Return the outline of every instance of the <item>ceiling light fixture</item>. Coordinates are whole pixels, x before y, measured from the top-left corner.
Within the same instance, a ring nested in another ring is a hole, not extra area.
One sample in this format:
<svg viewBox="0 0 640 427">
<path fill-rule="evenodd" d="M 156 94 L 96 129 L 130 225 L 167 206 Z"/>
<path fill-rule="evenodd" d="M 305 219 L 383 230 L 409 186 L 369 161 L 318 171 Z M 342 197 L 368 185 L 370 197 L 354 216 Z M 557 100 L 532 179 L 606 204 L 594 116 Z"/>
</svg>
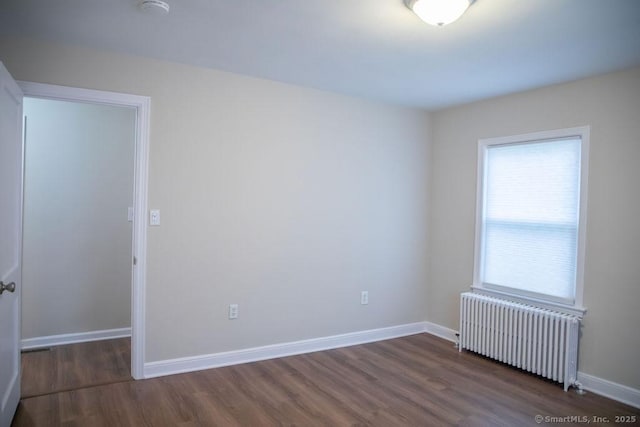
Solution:
<svg viewBox="0 0 640 427">
<path fill-rule="evenodd" d="M 475 0 L 404 0 L 405 5 L 423 20 L 429 24 L 436 26 L 444 26 L 453 22 L 461 17 L 467 9 Z"/>
<path fill-rule="evenodd" d="M 169 4 L 167 2 L 160 0 L 142 0 L 137 4 L 141 10 L 155 13 L 166 14 L 169 12 L 170 8 Z"/>
</svg>

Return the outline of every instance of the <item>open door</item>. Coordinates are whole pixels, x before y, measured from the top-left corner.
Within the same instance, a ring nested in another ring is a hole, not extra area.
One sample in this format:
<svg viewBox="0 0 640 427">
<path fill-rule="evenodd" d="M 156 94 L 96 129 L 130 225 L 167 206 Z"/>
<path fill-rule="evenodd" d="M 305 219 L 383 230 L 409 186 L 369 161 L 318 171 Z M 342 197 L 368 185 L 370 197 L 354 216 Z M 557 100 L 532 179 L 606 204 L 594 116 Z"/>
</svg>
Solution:
<svg viewBox="0 0 640 427">
<path fill-rule="evenodd" d="M 23 183 L 22 92 L 2 63 L 0 61 L 0 427 L 9 427 L 20 399 L 20 326 L 22 250 L 22 205 Z"/>
</svg>

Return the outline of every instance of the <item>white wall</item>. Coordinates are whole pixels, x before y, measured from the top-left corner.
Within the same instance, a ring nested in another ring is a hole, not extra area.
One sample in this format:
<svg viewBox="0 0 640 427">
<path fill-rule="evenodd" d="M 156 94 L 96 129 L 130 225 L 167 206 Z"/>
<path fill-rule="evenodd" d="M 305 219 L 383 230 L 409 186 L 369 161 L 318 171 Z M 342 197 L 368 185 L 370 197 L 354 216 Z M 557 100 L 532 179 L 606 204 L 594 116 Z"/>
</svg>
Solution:
<svg viewBox="0 0 640 427">
<path fill-rule="evenodd" d="M 87 49 L 31 41 L 7 39 L 0 41 L 0 57 L 16 79 L 146 95 L 151 97 L 150 207 L 161 209 L 162 226 L 149 229 L 146 338 L 147 362 L 231 350 L 421 321 L 426 310 L 427 198 L 430 127 L 427 113 L 239 75 Z M 240 317 L 232 321 L 227 319 L 228 303 L 239 303 Z M 370 305 L 360 306 L 360 290 L 370 291 Z"/>
<path fill-rule="evenodd" d="M 135 110 L 122 107 L 26 98 L 23 111 L 27 117 L 27 138 L 25 146 L 25 172 L 22 339 L 130 327 L 131 263 L 131 224 L 127 220 L 127 208 L 133 204 L 133 157 L 135 137 Z"/>
<path fill-rule="evenodd" d="M 476 188 L 477 144 L 478 139 L 585 125 L 591 125 L 586 260 L 584 291 L 584 304 L 588 309 L 584 322 L 579 364 L 581 372 L 640 389 L 640 370 L 637 363 L 640 352 L 640 250 L 640 68 L 475 103 L 438 112 L 433 115 L 431 242 L 428 321 L 458 329 L 458 304 L 460 292 L 468 290 L 472 282 Z"/>
</svg>

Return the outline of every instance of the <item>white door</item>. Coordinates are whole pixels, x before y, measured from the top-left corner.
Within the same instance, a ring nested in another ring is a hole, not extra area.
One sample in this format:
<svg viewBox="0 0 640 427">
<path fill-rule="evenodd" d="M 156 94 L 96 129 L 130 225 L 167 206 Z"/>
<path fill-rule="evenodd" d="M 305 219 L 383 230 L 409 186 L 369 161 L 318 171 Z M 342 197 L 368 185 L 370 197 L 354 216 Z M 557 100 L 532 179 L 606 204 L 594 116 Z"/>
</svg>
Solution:
<svg viewBox="0 0 640 427">
<path fill-rule="evenodd" d="M 2 63 L 0 61 L 0 282 L 0 381 L 0 427 L 9 426 L 19 402 L 20 394 L 20 305 L 21 266 L 23 167 L 22 119 L 22 92 Z"/>
</svg>

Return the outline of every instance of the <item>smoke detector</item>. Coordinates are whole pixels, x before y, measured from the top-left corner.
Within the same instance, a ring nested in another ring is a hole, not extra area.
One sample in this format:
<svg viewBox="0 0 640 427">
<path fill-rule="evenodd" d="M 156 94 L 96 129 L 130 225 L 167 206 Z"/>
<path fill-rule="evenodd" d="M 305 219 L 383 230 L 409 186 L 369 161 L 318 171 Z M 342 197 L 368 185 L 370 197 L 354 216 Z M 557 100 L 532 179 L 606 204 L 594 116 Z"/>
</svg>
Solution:
<svg viewBox="0 0 640 427">
<path fill-rule="evenodd" d="M 167 14 L 171 8 L 167 2 L 160 0 L 141 0 L 138 4 L 139 8 L 143 11 L 160 14 Z"/>
</svg>

